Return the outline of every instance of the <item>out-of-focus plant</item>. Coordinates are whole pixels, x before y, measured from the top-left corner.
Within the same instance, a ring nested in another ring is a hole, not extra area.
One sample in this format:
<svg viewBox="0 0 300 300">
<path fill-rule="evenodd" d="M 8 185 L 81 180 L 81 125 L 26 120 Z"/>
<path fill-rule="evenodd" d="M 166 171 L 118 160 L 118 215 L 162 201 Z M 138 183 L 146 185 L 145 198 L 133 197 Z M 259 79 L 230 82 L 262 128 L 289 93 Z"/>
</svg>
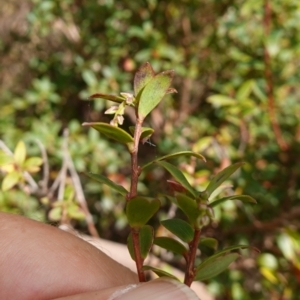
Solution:
<svg viewBox="0 0 300 300">
<path fill-rule="evenodd" d="M 2 190 L 6 191 L 14 187 L 17 183 L 24 184 L 25 176 L 29 178 L 27 173 L 35 173 L 39 171 L 41 166 L 43 162 L 40 157 L 34 157 L 26 158 L 26 148 L 24 142 L 20 141 L 17 145 L 14 152 L 12 156 L 8 154 L 3 151 L 0 152 L 0 169 L 6 174 L 2 182 Z"/>
<path fill-rule="evenodd" d="M 1 188 L 3 197 L 0 198 L 5 199 L 5 194 L 8 193 L 8 198 L 11 194 L 9 192 L 17 189 L 13 188 L 18 184 L 20 192 L 26 193 L 28 199 L 31 194 L 38 198 L 37 202 L 44 205 L 44 210 L 49 210 L 48 216 L 50 220 L 63 224 L 70 224 L 72 220 L 86 220 L 91 235 L 98 236 L 83 193 L 79 177 L 75 169 L 74 164 L 69 154 L 67 147 L 67 130 L 65 130 L 65 136 L 63 148 L 63 164 L 61 170 L 50 187 L 49 184 L 49 167 L 47 154 L 42 144 L 38 142 L 43 154 L 43 159 L 39 157 L 31 157 L 27 158 L 27 153 L 25 143 L 21 140 L 17 145 L 13 154 L 4 142 L 0 140 L 0 171 L 5 174 L 3 179 Z M 29 173 L 38 173 L 43 163 L 43 178 L 37 182 Z M 1 204 L 6 204 L 3 200 Z M 20 206 L 26 206 L 26 203 Z M 70 174 L 68 178 L 68 170 Z M 29 203 L 29 201 L 23 200 L 24 201 Z"/>
</svg>

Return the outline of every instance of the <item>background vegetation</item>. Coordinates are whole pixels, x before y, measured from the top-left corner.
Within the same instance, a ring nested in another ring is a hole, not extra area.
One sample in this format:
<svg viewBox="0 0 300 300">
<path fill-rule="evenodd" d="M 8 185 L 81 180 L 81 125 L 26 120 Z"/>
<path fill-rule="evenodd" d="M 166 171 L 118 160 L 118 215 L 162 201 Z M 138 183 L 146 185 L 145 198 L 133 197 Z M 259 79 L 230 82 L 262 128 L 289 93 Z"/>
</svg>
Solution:
<svg viewBox="0 0 300 300">
<path fill-rule="evenodd" d="M 38 173 L 36 161 L 16 171 L 30 171 L 38 187 L 18 176 L 19 185 L 0 193 L 0 209 L 25 215 L 44 221 L 72 222 L 75 227 L 85 231 L 88 212 L 74 200 L 84 201 L 76 182 L 74 168 L 79 172 L 105 173 L 122 185 L 128 185 L 128 156 L 122 147 L 99 136 L 96 131 L 81 128 L 82 121 L 109 121 L 104 112 L 109 104 L 101 100 L 87 101 L 88 96 L 97 92 L 116 94 L 130 91 L 134 72 L 140 64 L 148 60 L 157 72 L 168 69 L 175 69 L 174 86 L 179 93 L 168 96 L 148 120 L 155 132 L 150 144 L 145 144 L 140 154 L 141 160 L 147 161 L 155 156 L 178 150 L 194 150 L 204 155 L 209 162 L 197 165 L 192 161 L 181 161 L 182 168 L 188 177 L 195 172 L 196 176 L 194 184 L 204 188 L 210 175 L 233 162 L 244 161 L 248 163 L 239 174 L 232 179 L 231 186 L 222 193 L 246 193 L 257 199 L 258 205 L 244 208 L 237 203 L 225 203 L 216 214 L 217 223 L 205 230 L 204 235 L 218 238 L 221 246 L 242 243 L 248 243 L 262 250 L 261 254 L 250 253 L 233 265 L 231 269 L 207 283 L 211 291 L 220 299 L 296 299 L 300 291 L 300 235 L 299 230 L 300 200 L 300 100 L 299 69 L 300 61 L 300 3 L 296 0 L 220 0 L 198 1 L 194 0 L 168 1 L 145 0 L 141 1 L 99 0 L 42 0 L 8 1 L 0 0 L 0 63 L 0 128 L 1 148 L 9 147 L 13 151 L 20 140 L 25 141 L 28 157 L 48 157 L 49 174 L 45 167 Z M 128 231 L 123 213 L 124 201 L 112 191 L 80 176 L 88 206 L 100 236 L 122 242 L 126 239 Z M 153 170 L 144 177 L 140 188 L 143 193 L 155 195 L 157 190 L 167 190 L 166 179 L 170 178 L 161 171 Z M 173 213 L 167 202 L 160 217 Z M 131 124 L 132 114 L 129 110 L 126 114 L 125 128 Z M 2 179 L 13 170 L 6 166 L 2 171 Z M 24 151 L 19 147 L 17 161 Z M 56 200 L 63 200 L 63 206 Z"/>
</svg>

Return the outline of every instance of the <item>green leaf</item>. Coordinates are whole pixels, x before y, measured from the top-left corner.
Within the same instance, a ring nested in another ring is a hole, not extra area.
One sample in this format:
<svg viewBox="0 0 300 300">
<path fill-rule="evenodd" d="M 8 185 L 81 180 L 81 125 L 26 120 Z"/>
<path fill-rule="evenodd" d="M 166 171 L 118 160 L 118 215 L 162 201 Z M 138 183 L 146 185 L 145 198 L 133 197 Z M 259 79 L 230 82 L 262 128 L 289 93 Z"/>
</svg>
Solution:
<svg viewBox="0 0 300 300">
<path fill-rule="evenodd" d="M 122 195 L 126 197 L 126 196 L 128 193 L 128 191 L 122 186 L 115 183 L 106 177 L 102 175 L 98 174 L 88 173 L 83 173 L 87 176 L 99 182 L 107 185 Z"/>
<path fill-rule="evenodd" d="M 236 163 L 227 167 L 217 174 L 210 182 L 207 188 L 206 187 L 205 193 L 207 193 L 208 197 L 211 195 L 214 190 L 215 190 L 227 179 L 239 168 L 245 163 L 241 162 L 240 163 Z"/>
<path fill-rule="evenodd" d="M 142 127 L 142 133 L 141 131 L 140 141 L 143 143 L 151 137 L 154 132 L 154 129 L 147 127 Z M 132 134 L 133 136 L 134 134 L 135 128 L 134 126 L 130 126 L 129 129 Z"/>
<path fill-rule="evenodd" d="M 201 238 L 199 242 L 199 247 L 203 246 L 216 250 L 218 247 L 218 240 L 217 240 L 213 238 L 208 237 L 206 238 Z"/>
<path fill-rule="evenodd" d="M 55 221 L 56 222 L 61 220 L 62 216 L 62 208 L 61 206 L 59 207 L 55 207 L 51 209 L 48 215 L 48 216 L 51 221 Z"/>
<path fill-rule="evenodd" d="M 253 87 L 255 83 L 254 80 L 246 80 L 238 90 L 236 94 L 236 98 L 239 100 L 244 100 L 248 98 L 249 97 Z"/>
<path fill-rule="evenodd" d="M 149 82 L 155 75 L 155 73 L 152 67 L 149 62 L 146 62 L 139 68 L 135 74 L 134 79 L 134 92 L 136 97 L 138 97 L 138 95 L 142 90 Z"/>
<path fill-rule="evenodd" d="M 128 133 L 124 130 L 118 127 L 110 125 L 110 124 L 98 122 L 94 122 L 88 123 L 86 122 L 81 125 L 83 126 L 88 126 L 93 128 L 105 135 L 109 138 L 113 139 L 121 143 L 127 144 L 129 143 L 133 143 L 134 141 L 133 137 Z"/>
<path fill-rule="evenodd" d="M 211 208 L 212 207 L 216 207 L 215 206 L 220 204 L 228 200 L 239 200 L 243 202 L 252 203 L 256 204 L 257 203 L 255 199 L 250 196 L 246 195 L 234 195 L 232 196 L 224 197 L 214 201 L 210 203 Z"/>
<path fill-rule="evenodd" d="M 10 189 L 18 183 L 22 177 L 23 176 L 19 173 L 21 172 L 13 171 L 5 176 L 2 182 L 2 190 L 5 191 L 9 190 Z"/>
<path fill-rule="evenodd" d="M 136 197 L 129 200 L 126 206 L 126 215 L 129 223 L 131 227 L 141 227 L 147 223 L 152 216 L 156 213 L 160 206 L 160 201 L 156 199 L 150 200 L 147 199 L 142 197 Z"/>
<path fill-rule="evenodd" d="M 5 165 L 12 164 L 14 161 L 14 157 L 1 151 L 0 152 L 0 167 Z"/>
<path fill-rule="evenodd" d="M 175 219 L 164 220 L 160 222 L 162 225 L 179 238 L 183 241 L 187 243 L 191 242 L 193 239 L 194 235 L 194 231 L 192 227 L 186 222 L 180 219 L 173 218 Z"/>
<path fill-rule="evenodd" d="M 197 267 L 196 271 L 196 275 L 194 280 L 207 280 L 219 274 L 227 269 L 232 262 L 236 260 L 239 256 L 239 254 L 235 253 L 230 253 L 228 254 L 211 261 L 207 263 L 205 261 Z"/>
<path fill-rule="evenodd" d="M 238 102 L 234 99 L 223 95 L 216 94 L 218 95 L 213 95 L 209 97 L 208 96 L 207 102 L 211 103 L 213 106 L 217 108 L 225 106 L 230 106 L 238 104 L 236 103 Z"/>
<path fill-rule="evenodd" d="M 233 245 L 235 246 L 231 246 L 219 251 L 205 260 L 202 264 L 205 264 L 210 262 L 211 261 L 215 260 L 215 259 L 220 257 L 227 253 L 235 250 L 248 249 L 254 249 L 254 250 L 259 252 L 260 251 L 256 248 L 251 246 L 245 245 Z"/>
<path fill-rule="evenodd" d="M 154 244 L 159 246 L 169 251 L 176 253 L 180 255 L 184 255 L 188 250 L 183 244 L 176 240 L 172 238 L 166 237 L 156 237 L 154 240 Z"/>
<path fill-rule="evenodd" d="M 192 195 L 196 197 L 197 193 L 196 192 L 191 186 L 181 171 L 176 167 L 169 163 L 162 161 L 157 161 L 156 163 L 165 168 L 183 187 L 185 187 L 187 191 L 189 191 Z"/>
<path fill-rule="evenodd" d="M 41 166 L 43 162 L 42 158 L 38 157 L 31 157 L 26 160 L 23 165 L 24 170 L 25 170 L 32 173 L 35 172 L 39 171 L 40 167 Z"/>
<path fill-rule="evenodd" d="M 188 196 L 184 194 L 179 193 L 177 194 L 176 195 L 177 203 L 178 207 L 182 210 L 189 220 L 191 225 L 194 226 L 197 224 L 197 220 L 200 214 L 200 212 L 196 201 Z"/>
<path fill-rule="evenodd" d="M 105 94 L 97 93 L 95 94 L 94 94 L 90 96 L 89 95 L 89 99 L 92 99 L 99 98 L 112 101 L 117 103 L 121 103 L 125 100 L 124 98 L 120 96 L 111 95 Z"/>
<path fill-rule="evenodd" d="M 26 147 L 24 142 L 23 141 L 19 141 L 15 149 L 14 154 L 14 158 L 17 165 L 22 166 L 23 162 L 24 163 L 26 156 Z"/>
<path fill-rule="evenodd" d="M 143 270 L 150 270 L 154 272 L 157 276 L 162 277 L 166 277 L 180 281 L 179 280 L 179 279 L 173 275 L 163 270 L 158 269 L 148 265 L 144 265 L 146 266 L 143 266 Z"/>
<path fill-rule="evenodd" d="M 69 206 L 68 205 L 67 210 L 68 216 L 73 219 L 78 220 L 85 220 L 86 217 L 84 213 L 80 208 L 80 207 L 77 206 L 79 205 L 74 204 Z"/>
<path fill-rule="evenodd" d="M 148 82 L 142 91 L 139 99 L 138 110 L 138 116 L 140 120 L 144 120 L 144 119 L 159 103 L 167 92 L 171 84 L 173 77 L 175 71 L 166 71 L 158 74 Z"/>
<path fill-rule="evenodd" d="M 142 170 L 154 163 L 167 159 L 168 159 L 180 156 L 193 156 L 202 160 L 206 162 L 206 161 L 205 157 L 198 153 L 191 151 L 180 151 L 175 153 L 169 154 L 159 158 L 157 158 L 154 160 L 148 163 L 142 167 Z"/>
<path fill-rule="evenodd" d="M 146 225 L 139 229 L 139 244 L 140 248 L 141 256 L 144 260 L 146 258 L 153 244 L 154 235 L 154 231 L 152 227 L 148 225 Z M 130 233 L 127 240 L 127 246 L 132 259 L 135 261 L 134 249 L 133 245 L 132 234 L 130 231 Z"/>
</svg>

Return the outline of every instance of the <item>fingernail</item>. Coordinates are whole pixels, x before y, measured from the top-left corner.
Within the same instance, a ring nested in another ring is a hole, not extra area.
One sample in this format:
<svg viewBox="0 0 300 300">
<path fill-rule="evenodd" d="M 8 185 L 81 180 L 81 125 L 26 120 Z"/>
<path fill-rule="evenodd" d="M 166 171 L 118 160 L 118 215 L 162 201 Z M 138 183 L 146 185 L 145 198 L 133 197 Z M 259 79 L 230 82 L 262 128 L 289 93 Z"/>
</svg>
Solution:
<svg viewBox="0 0 300 300">
<path fill-rule="evenodd" d="M 127 286 L 123 289 L 116 291 L 108 300 L 141 300 L 139 299 L 148 300 L 163 300 L 167 299 L 178 300 L 199 300 L 198 296 L 187 286 L 175 280 L 167 278 L 161 278 L 145 283 L 134 285 Z"/>
</svg>

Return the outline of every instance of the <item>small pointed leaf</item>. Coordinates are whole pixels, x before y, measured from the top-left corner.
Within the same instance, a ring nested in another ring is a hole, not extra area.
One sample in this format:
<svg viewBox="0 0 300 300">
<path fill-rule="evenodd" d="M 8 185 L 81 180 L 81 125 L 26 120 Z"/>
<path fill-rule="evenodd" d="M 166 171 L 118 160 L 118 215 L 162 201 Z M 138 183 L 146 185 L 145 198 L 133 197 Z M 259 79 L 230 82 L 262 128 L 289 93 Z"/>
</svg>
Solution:
<svg viewBox="0 0 300 300">
<path fill-rule="evenodd" d="M 224 197 L 220 199 L 214 201 L 210 203 L 211 208 L 212 207 L 216 207 L 215 206 L 228 200 L 239 200 L 243 202 L 251 203 L 255 204 L 257 203 L 255 199 L 250 196 L 246 195 L 234 195 L 232 196 Z"/>
<path fill-rule="evenodd" d="M 177 194 L 176 195 L 177 203 L 178 207 L 182 210 L 189 220 L 190 224 L 193 226 L 195 226 L 197 224 L 197 220 L 200 214 L 197 203 L 195 200 L 184 194 L 179 193 Z"/>
<path fill-rule="evenodd" d="M 19 172 L 15 171 L 13 171 L 5 176 L 2 182 L 2 190 L 5 191 L 9 190 L 10 189 L 14 186 L 19 182 L 21 178 L 21 174 Z"/>
<path fill-rule="evenodd" d="M 173 275 L 165 271 L 155 268 L 151 266 L 145 265 L 144 267 L 143 265 L 143 270 L 150 270 L 154 272 L 157 276 L 162 277 L 166 277 L 177 280 L 179 281 L 180 280 Z"/>
<path fill-rule="evenodd" d="M 208 96 L 207 102 L 211 103 L 213 106 L 217 108 L 225 106 L 232 106 L 237 104 L 237 103 L 236 99 L 228 97 L 229 96 L 219 95 L 221 94 L 216 94 L 209 97 Z"/>
<path fill-rule="evenodd" d="M 124 130 L 118 127 L 110 125 L 110 124 L 98 122 L 94 122 L 88 123 L 86 122 L 81 125 L 91 127 L 95 129 L 109 138 L 113 139 L 121 143 L 127 144 L 129 143 L 133 143 L 133 137 L 128 133 Z"/>
<path fill-rule="evenodd" d="M 142 170 L 154 163 L 167 159 L 170 159 L 179 156 L 193 156 L 202 160 L 205 162 L 207 162 L 206 161 L 205 157 L 198 153 L 191 151 L 180 151 L 175 153 L 169 154 L 159 158 L 154 159 L 156 160 L 151 161 L 142 167 Z"/>
<path fill-rule="evenodd" d="M 126 206 L 126 215 L 129 223 L 131 227 L 141 227 L 147 223 L 152 216 L 156 213 L 160 206 L 160 201 L 156 199 L 150 200 L 147 199 L 142 197 L 136 197 L 132 199 L 131 198 L 128 202 Z"/>
<path fill-rule="evenodd" d="M 55 207 L 51 209 L 48 215 L 48 216 L 50 220 L 56 222 L 61 220 L 62 216 L 62 207 Z"/>
<path fill-rule="evenodd" d="M 2 151 L 0 151 L 0 167 L 5 165 L 12 164 L 14 161 L 14 157 L 11 155 L 7 154 Z"/>
<path fill-rule="evenodd" d="M 188 250 L 183 244 L 176 240 L 172 238 L 166 237 L 156 237 L 154 240 L 154 244 L 159 246 L 169 251 L 176 253 L 180 255 L 184 255 Z"/>
<path fill-rule="evenodd" d="M 77 206 L 79 205 L 71 205 L 67 207 L 67 211 L 68 215 L 71 219 L 78 220 L 83 220 L 87 217 L 86 216 L 83 211 L 80 207 Z"/>
<path fill-rule="evenodd" d="M 245 163 L 241 162 L 240 163 L 236 163 L 227 167 L 217 174 L 210 182 L 208 186 L 205 191 L 208 195 L 208 197 L 211 195 L 214 190 L 215 190 L 227 179 L 239 168 Z"/>
<path fill-rule="evenodd" d="M 141 228 L 140 227 L 139 236 L 139 243 L 141 255 L 144 260 L 147 256 L 152 246 L 154 237 L 154 231 L 152 227 L 148 225 L 146 225 Z M 132 233 L 130 233 L 127 240 L 127 246 L 132 259 L 135 261 L 134 249 L 133 246 Z"/>
<path fill-rule="evenodd" d="M 26 147 L 24 142 L 23 141 L 19 141 L 15 149 L 14 154 L 14 158 L 17 165 L 22 166 L 23 162 L 24 163 L 26 156 Z"/>
<path fill-rule="evenodd" d="M 138 116 L 140 120 L 144 120 L 144 119 L 159 103 L 167 92 L 171 84 L 173 78 L 174 72 L 173 70 L 169 71 L 166 71 L 158 74 L 148 82 L 142 91 L 139 99 L 138 110 Z"/>
<path fill-rule="evenodd" d="M 128 193 L 128 191 L 122 186 L 115 183 L 106 177 L 102 175 L 98 174 L 88 173 L 86 173 L 84 174 L 91 178 L 99 182 L 107 185 L 125 197 Z"/>
<path fill-rule="evenodd" d="M 260 251 L 256 248 L 251 246 L 245 245 L 235 245 L 223 249 L 219 251 L 205 260 L 202 264 L 204 264 L 208 263 L 212 260 L 216 260 L 215 259 L 220 257 L 227 253 L 235 250 L 248 249 L 252 249 L 259 252 Z"/>
<path fill-rule="evenodd" d="M 188 243 L 192 241 L 194 236 L 194 231 L 192 227 L 186 222 L 180 219 L 178 219 L 174 218 L 174 219 L 165 220 L 161 221 L 161 224 L 166 228 L 180 239 L 185 242 Z"/>
<path fill-rule="evenodd" d="M 178 168 L 171 164 L 167 162 L 163 161 L 157 161 L 156 163 L 165 168 L 180 184 L 194 196 L 196 197 L 196 192 L 189 183 L 183 174 Z"/>
<path fill-rule="evenodd" d="M 149 62 L 146 62 L 139 68 L 135 74 L 134 81 L 134 88 L 135 96 L 138 97 L 138 95 L 142 90 L 149 82 L 155 75 L 155 73 L 152 67 Z"/>
<path fill-rule="evenodd" d="M 97 93 L 95 94 L 94 94 L 90 96 L 89 95 L 89 99 L 101 98 L 103 99 L 112 101 L 117 103 L 121 103 L 125 100 L 124 98 L 120 96 L 111 95 L 105 94 Z"/>
<path fill-rule="evenodd" d="M 30 158 L 29 158 L 24 162 L 23 169 L 27 171 L 32 173 L 36 172 L 40 170 L 40 166 L 41 166 L 43 162 L 42 158 L 38 157 L 32 157 Z"/>
<path fill-rule="evenodd" d="M 197 267 L 196 275 L 194 281 L 199 280 L 204 281 L 202 280 L 207 280 L 219 274 L 227 269 L 232 262 L 236 260 L 239 256 L 239 254 L 235 253 L 230 253 L 226 255 L 225 255 L 214 260 L 212 260 L 208 263 L 204 263 L 207 261 L 205 261 Z"/>
</svg>

